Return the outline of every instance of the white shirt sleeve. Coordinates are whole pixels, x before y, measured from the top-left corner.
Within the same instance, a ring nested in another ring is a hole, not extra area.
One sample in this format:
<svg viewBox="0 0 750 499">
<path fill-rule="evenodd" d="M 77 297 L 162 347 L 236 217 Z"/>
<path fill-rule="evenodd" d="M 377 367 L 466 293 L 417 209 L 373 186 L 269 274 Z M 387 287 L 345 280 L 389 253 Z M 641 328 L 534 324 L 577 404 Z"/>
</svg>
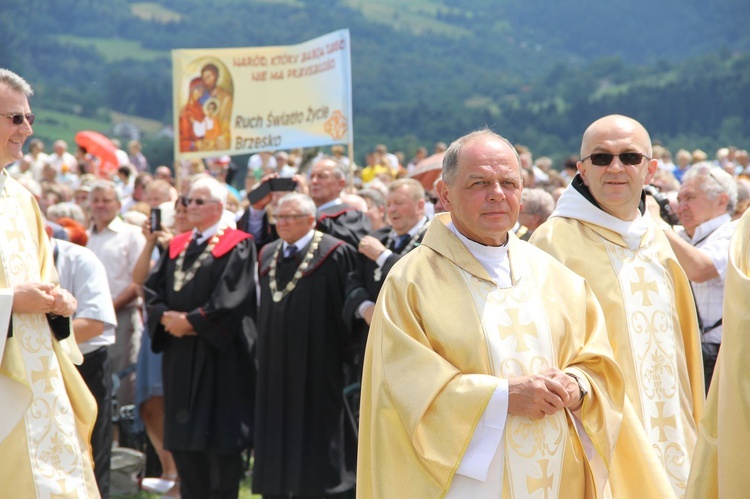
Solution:
<svg viewBox="0 0 750 499">
<path fill-rule="evenodd" d="M 388 249 L 386 249 L 379 255 L 375 261 L 375 262 L 379 268 L 382 268 L 388 258 L 392 253 L 392 251 Z"/>
<path fill-rule="evenodd" d="M 499 445 L 501 445 L 508 412 L 508 379 L 500 379 L 500 382 L 496 388 L 475 430 L 471 440 L 458 468 L 456 473 L 483 482 L 487 480 L 487 476 L 490 465 Z"/>
</svg>

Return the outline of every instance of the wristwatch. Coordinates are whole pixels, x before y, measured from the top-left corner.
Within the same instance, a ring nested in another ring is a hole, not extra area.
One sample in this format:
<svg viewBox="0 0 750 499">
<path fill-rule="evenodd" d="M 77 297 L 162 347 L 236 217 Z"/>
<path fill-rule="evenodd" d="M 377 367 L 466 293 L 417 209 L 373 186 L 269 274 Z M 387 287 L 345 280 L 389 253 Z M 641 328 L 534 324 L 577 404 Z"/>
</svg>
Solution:
<svg viewBox="0 0 750 499">
<path fill-rule="evenodd" d="M 579 402 L 580 401 L 584 399 L 584 398 L 588 393 L 588 391 L 582 382 L 582 381 L 578 375 L 571 373 L 564 373 L 566 374 L 574 379 L 577 383 L 579 388 L 580 394 Z"/>
</svg>

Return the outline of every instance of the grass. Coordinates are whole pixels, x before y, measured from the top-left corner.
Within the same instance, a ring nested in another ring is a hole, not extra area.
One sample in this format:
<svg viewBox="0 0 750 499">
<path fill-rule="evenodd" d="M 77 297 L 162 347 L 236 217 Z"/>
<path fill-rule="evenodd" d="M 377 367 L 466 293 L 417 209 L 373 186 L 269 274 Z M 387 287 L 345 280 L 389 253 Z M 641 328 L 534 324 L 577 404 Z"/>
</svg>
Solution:
<svg viewBox="0 0 750 499">
<path fill-rule="evenodd" d="M 69 151 L 75 150 L 75 142 L 74 138 L 76 133 L 82 130 L 93 130 L 108 134 L 112 125 L 110 122 L 81 117 L 75 115 L 47 109 L 35 106 L 34 113 L 36 116 L 36 120 L 33 126 L 34 132 L 34 137 L 41 138 L 47 145 L 46 152 L 51 153 L 51 146 L 53 141 L 59 139 L 65 140 L 69 146 Z"/>
<path fill-rule="evenodd" d="M 149 135 L 156 134 L 166 125 L 160 121 L 119 113 L 114 111 L 110 112 L 111 120 L 100 120 L 82 117 L 69 113 L 47 109 L 42 106 L 34 106 L 33 111 L 36 117 L 33 127 L 34 131 L 34 137 L 42 139 L 47 145 L 47 152 L 51 152 L 51 145 L 54 140 L 61 139 L 66 141 L 69 146 L 69 150 L 74 149 L 74 138 L 76 133 L 83 130 L 94 130 L 109 136 L 114 124 L 126 121 L 134 123 L 140 129 L 143 134 Z"/>
<path fill-rule="evenodd" d="M 156 59 L 169 57 L 169 51 L 161 51 L 143 48 L 140 42 L 113 38 L 105 38 L 83 37 L 71 35 L 57 35 L 57 40 L 63 43 L 67 43 L 92 48 L 105 58 L 106 62 L 114 62 L 128 59 L 132 59 L 138 61 L 151 61 Z"/>
<path fill-rule="evenodd" d="M 135 16 L 148 21 L 152 21 L 160 23 L 177 22 L 182 21 L 182 15 L 156 3 L 146 2 L 141 2 L 131 4 L 131 13 Z"/>
<path fill-rule="evenodd" d="M 141 131 L 148 134 L 154 134 L 162 130 L 166 124 L 160 121 L 121 113 L 115 111 L 111 111 L 112 123 L 119 123 L 125 121 L 130 122 L 138 126 Z"/>
<path fill-rule="evenodd" d="M 361 11 L 365 17 L 371 21 L 390 26 L 398 30 L 411 32 L 417 35 L 429 32 L 455 37 L 471 34 L 468 30 L 456 27 L 438 20 L 434 17 L 440 11 L 447 12 L 453 10 L 436 1 L 432 0 L 345 0 L 346 4 L 350 7 Z"/>
</svg>

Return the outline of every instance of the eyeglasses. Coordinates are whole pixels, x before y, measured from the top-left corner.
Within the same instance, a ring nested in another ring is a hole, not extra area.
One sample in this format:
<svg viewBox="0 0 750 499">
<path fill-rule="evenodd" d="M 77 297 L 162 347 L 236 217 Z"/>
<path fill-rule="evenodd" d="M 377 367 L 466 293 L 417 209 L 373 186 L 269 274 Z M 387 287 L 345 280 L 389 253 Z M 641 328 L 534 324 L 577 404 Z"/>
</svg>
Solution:
<svg viewBox="0 0 750 499">
<path fill-rule="evenodd" d="M 615 156 L 619 157 L 621 162 L 626 165 L 640 165 L 644 158 L 648 160 L 652 159 L 641 153 L 631 152 L 627 152 L 616 155 L 609 153 L 595 153 L 581 160 L 583 162 L 589 158 L 594 166 L 607 166 L 611 164 Z"/>
<path fill-rule="evenodd" d="M 205 204 L 206 203 L 215 202 L 219 202 L 215 200 L 196 198 L 188 198 L 184 201 L 187 203 L 183 205 L 187 206 L 191 204 L 191 203 L 195 203 L 196 205 L 201 206 Z"/>
<path fill-rule="evenodd" d="M 180 196 L 178 199 L 178 202 L 181 206 L 186 207 L 188 206 L 188 198 L 184 196 Z"/>
<path fill-rule="evenodd" d="M 33 125 L 35 118 L 34 114 L 11 113 L 7 114 L 0 114 L 0 116 L 3 116 L 12 120 L 13 125 L 19 126 L 24 122 L 24 118 L 28 121 L 29 125 Z"/>
<path fill-rule="evenodd" d="M 275 217 L 274 217 L 277 222 L 281 221 L 285 222 L 289 222 L 295 219 L 299 218 L 303 218 L 311 216 L 312 215 L 304 214 L 291 214 L 287 215 L 275 215 Z"/>
</svg>

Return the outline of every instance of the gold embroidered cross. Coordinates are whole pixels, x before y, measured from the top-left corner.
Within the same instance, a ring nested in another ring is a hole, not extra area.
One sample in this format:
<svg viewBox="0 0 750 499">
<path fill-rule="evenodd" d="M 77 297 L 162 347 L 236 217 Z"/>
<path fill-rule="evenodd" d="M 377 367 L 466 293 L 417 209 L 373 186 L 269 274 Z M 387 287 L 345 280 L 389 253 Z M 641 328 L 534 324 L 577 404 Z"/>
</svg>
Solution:
<svg viewBox="0 0 750 499">
<path fill-rule="evenodd" d="M 8 240 L 18 239 L 22 239 L 24 236 L 24 232 L 18 229 L 16 220 L 14 218 L 10 218 L 9 222 L 11 223 L 13 228 L 8 227 L 6 230 L 6 236 Z"/>
<path fill-rule="evenodd" d="M 666 442 L 667 440 L 665 429 L 665 426 L 676 428 L 676 420 L 675 415 L 667 416 L 664 415 L 664 408 L 665 402 L 656 402 L 658 417 L 651 417 L 651 424 L 655 427 L 659 429 L 659 442 Z"/>
<path fill-rule="evenodd" d="M 524 339 L 524 335 L 529 335 L 537 338 L 537 329 L 534 323 L 522 324 L 520 323 L 519 310 L 518 308 L 511 308 L 506 310 L 512 324 L 508 325 L 499 325 L 499 332 L 503 340 L 507 339 L 509 337 L 517 337 L 517 351 L 523 351 L 530 350 Z"/>
<path fill-rule="evenodd" d="M 642 292 L 643 306 L 651 306 L 652 304 L 648 292 L 650 291 L 656 293 L 658 290 L 656 281 L 646 281 L 645 276 L 645 267 L 640 267 L 635 270 L 638 276 L 638 281 L 631 281 L 631 293 L 636 294 L 634 293 Z"/>
<path fill-rule="evenodd" d="M 553 484 L 553 479 L 552 475 L 548 474 L 548 466 L 549 460 L 545 459 L 538 461 L 541 471 L 541 477 L 537 477 L 527 476 L 526 480 L 527 482 L 527 491 L 531 494 L 541 489 L 543 490 L 545 499 L 549 498 L 548 488 L 551 491 Z"/>
<path fill-rule="evenodd" d="M 32 370 L 31 375 L 32 384 L 38 381 L 43 380 L 45 383 L 44 393 L 52 393 L 54 390 L 51 382 L 53 377 L 57 376 L 58 372 L 57 369 L 50 369 L 50 356 L 45 356 L 40 359 L 42 366 L 41 370 Z"/>
</svg>

